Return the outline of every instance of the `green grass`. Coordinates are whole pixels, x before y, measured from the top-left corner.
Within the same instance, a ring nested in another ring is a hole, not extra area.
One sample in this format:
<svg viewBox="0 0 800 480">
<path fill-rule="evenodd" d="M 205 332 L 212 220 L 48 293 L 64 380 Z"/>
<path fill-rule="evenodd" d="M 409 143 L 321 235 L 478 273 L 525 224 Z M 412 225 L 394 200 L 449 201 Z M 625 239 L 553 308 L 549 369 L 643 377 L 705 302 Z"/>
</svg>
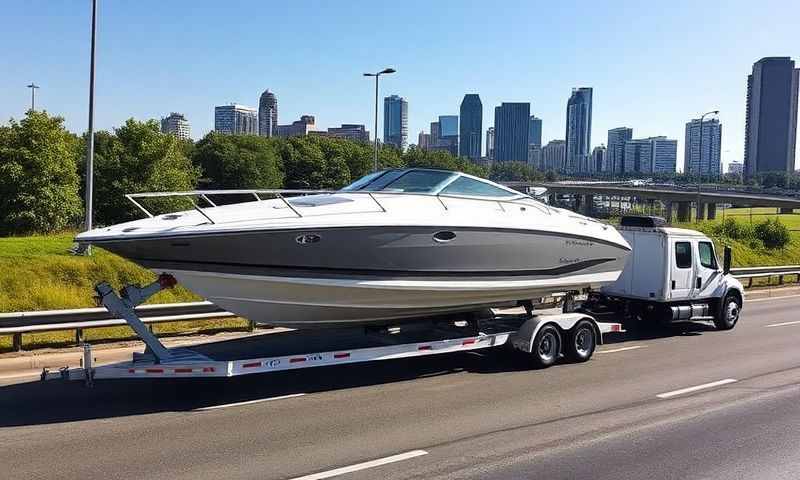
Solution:
<svg viewBox="0 0 800 480">
<path fill-rule="evenodd" d="M 92 256 L 73 256 L 68 251 L 72 244 L 72 234 L 0 238 L 0 312 L 96 307 L 93 297 L 95 284 L 103 280 L 107 281 L 117 288 L 129 283 L 147 284 L 156 278 L 154 274 L 113 254 L 94 248 Z M 197 296 L 180 286 L 173 289 L 163 291 L 152 297 L 148 303 L 167 303 L 200 300 Z"/>
<path fill-rule="evenodd" d="M 739 267 L 781 265 L 800 265 L 800 214 L 782 214 L 776 215 L 776 208 L 752 208 L 752 216 L 749 208 L 726 209 L 723 214 L 722 209 L 717 210 L 716 219 L 697 222 L 674 222 L 673 226 L 703 231 L 715 241 L 716 248 L 720 251 L 723 245 L 731 246 L 733 257 L 733 265 Z M 791 241 L 786 247 L 779 249 L 769 249 L 762 246 L 753 246 L 743 242 L 727 238 L 718 238 L 710 233 L 710 226 L 720 223 L 726 218 L 733 218 L 742 223 L 749 223 L 752 217 L 752 222 L 756 223 L 768 218 L 776 218 L 791 230 Z"/>
</svg>

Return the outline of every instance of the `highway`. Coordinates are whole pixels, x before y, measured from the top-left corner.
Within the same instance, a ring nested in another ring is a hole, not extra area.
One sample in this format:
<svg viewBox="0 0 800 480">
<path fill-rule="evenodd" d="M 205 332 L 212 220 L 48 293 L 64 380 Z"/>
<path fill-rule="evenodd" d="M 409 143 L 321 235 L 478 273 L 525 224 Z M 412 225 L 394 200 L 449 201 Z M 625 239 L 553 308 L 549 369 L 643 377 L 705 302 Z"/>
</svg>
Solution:
<svg viewBox="0 0 800 480">
<path fill-rule="evenodd" d="M 467 353 L 206 381 L 105 381 L 88 390 L 81 383 L 39 382 L 17 379 L 0 384 L 0 463 L 4 477 L 31 479 L 115 478 L 236 479 L 318 479 L 329 478 L 366 479 L 446 478 L 659 479 L 800 479 L 800 296 L 747 301 L 737 328 L 723 333 L 703 324 L 611 337 L 587 364 L 562 364 L 546 370 L 530 370 L 502 351 Z"/>
</svg>

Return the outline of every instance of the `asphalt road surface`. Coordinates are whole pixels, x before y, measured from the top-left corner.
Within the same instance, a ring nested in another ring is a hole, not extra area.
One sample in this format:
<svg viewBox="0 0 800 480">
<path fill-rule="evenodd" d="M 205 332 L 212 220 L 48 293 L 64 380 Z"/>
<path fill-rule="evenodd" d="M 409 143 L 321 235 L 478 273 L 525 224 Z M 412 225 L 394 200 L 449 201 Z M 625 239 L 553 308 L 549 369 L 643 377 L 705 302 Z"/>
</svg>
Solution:
<svg viewBox="0 0 800 480">
<path fill-rule="evenodd" d="M 205 381 L 124 380 L 100 382 L 91 390 L 78 383 L 14 381 L 0 385 L 0 475 L 5 478 L 44 479 L 106 478 L 259 479 L 385 478 L 712 479 L 800 479 L 800 297 L 747 302 L 738 327 L 723 333 L 702 324 L 610 338 L 587 364 L 561 364 L 546 370 L 530 370 L 503 352 L 466 353 Z"/>
</svg>

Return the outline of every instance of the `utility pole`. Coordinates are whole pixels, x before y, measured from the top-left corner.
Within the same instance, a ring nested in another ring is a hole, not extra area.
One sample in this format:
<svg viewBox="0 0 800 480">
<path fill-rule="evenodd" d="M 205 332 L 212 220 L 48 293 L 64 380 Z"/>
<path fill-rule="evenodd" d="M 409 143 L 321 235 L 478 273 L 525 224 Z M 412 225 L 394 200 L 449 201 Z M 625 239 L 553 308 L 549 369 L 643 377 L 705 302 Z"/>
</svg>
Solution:
<svg viewBox="0 0 800 480">
<path fill-rule="evenodd" d="M 374 144 L 374 171 L 378 171 L 378 131 L 377 133 L 378 125 L 378 84 L 380 75 L 394 73 L 397 71 L 392 68 L 388 68 L 376 73 L 364 73 L 363 76 L 370 77 L 375 77 L 375 110 L 374 137 L 375 135 Z"/>
<path fill-rule="evenodd" d="M 39 86 L 32 82 L 26 87 L 31 89 L 31 111 L 35 111 L 35 91 L 40 88 Z"/>
<path fill-rule="evenodd" d="M 87 232 L 92 229 L 93 221 L 93 169 L 94 147 L 94 128 L 93 124 L 94 108 L 95 66 L 96 23 L 97 5 L 97 0 L 92 0 L 91 44 L 91 49 L 89 95 L 88 137 L 86 172 L 85 214 L 85 227 Z M 87 246 L 86 254 L 91 256 L 91 246 Z"/>
</svg>

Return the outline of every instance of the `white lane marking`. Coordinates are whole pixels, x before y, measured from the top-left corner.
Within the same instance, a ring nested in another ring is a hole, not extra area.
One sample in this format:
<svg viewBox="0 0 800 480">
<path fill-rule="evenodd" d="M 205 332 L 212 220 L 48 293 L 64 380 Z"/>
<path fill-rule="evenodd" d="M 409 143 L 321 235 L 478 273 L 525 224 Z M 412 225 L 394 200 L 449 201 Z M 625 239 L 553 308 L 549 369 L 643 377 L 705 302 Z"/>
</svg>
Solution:
<svg viewBox="0 0 800 480">
<path fill-rule="evenodd" d="M 785 296 L 769 297 L 752 299 L 746 300 L 748 303 L 753 302 L 757 302 L 771 300 L 788 299 L 792 298 L 796 299 L 800 298 L 800 296 L 796 295 L 783 295 Z"/>
<path fill-rule="evenodd" d="M 608 353 L 614 353 L 626 351 L 634 350 L 642 348 L 645 348 L 645 346 L 637 345 L 638 346 L 633 346 L 623 347 L 615 349 L 605 350 L 599 350 L 595 353 L 603 354 Z"/>
<path fill-rule="evenodd" d="M 775 327 L 792 325 L 796 325 L 800 324 L 800 321 L 787 321 L 789 322 L 784 322 L 766 325 L 766 327 Z"/>
<path fill-rule="evenodd" d="M 684 394 L 715 387 L 736 382 L 739 380 L 729 378 L 717 381 L 695 386 L 668 392 L 656 395 L 659 398 L 665 399 Z"/>
<path fill-rule="evenodd" d="M 326 471 L 300 477 L 296 477 L 290 480 L 320 480 L 329 478 L 348 473 L 354 472 L 388 464 L 421 456 L 429 454 L 424 450 L 414 450 L 408 452 L 369 461 L 348 466 Z"/>
<path fill-rule="evenodd" d="M 306 395 L 305 393 L 297 393 L 295 394 L 290 394 L 286 395 L 254 400 L 232 403 L 228 404 L 216 405 L 198 408 L 194 411 L 203 411 L 219 409 L 238 406 L 248 405 L 266 402 L 270 401 L 286 399 L 300 397 Z"/>
</svg>

